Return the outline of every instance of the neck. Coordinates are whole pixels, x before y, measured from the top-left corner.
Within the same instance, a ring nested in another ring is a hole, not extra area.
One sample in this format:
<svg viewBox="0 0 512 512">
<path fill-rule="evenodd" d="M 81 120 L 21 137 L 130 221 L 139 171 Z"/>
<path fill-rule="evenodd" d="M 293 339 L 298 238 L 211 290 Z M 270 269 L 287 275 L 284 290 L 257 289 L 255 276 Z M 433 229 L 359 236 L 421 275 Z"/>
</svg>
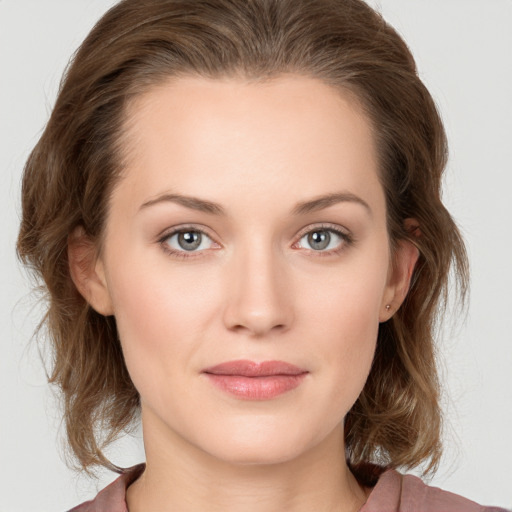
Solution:
<svg viewBox="0 0 512 512">
<path fill-rule="evenodd" d="M 145 428 L 146 469 L 142 476 L 128 488 L 127 499 L 130 512 L 143 512 L 148 510 L 193 512 L 197 511 L 264 512 L 309 512 L 313 510 L 320 512 L 357 512 L 366 500 L 368 494 L 357 482 L 346 465 L 342 428 L 340 426 L 318 445 L 293 459 L 270 464 L 234 464 L 217 458 L 192 445 L 173 433 L 167 435 L 167 440 L 163 442 L 162 437 L 154 434 L 158 430 Z M 153 432 L 149 437 L 146 432 Z"/>
</svg>

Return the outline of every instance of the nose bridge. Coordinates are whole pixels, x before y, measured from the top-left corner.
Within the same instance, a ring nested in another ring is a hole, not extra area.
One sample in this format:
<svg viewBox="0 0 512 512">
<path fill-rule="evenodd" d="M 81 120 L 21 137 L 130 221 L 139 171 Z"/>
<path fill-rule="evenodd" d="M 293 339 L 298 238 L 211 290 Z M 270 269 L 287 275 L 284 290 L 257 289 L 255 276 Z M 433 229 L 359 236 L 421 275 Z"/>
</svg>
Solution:
<svg viewBox="0 0 512 512">
<path fill-rule="evenodd" d="M 241 330 L 259 336 L 263 335 L 273 330 L 285 330 L 290 326 L 293 314 L 292 307 L 292 298 L 289 292 L 288 274 L 286 270 L 284 256 L 275 248 L 270 240 L 258 239 L 253 238 L 235 249 L 231 263 L 228 270 L 228 280 L 229 284 L 226 297 L 226 306 L 224 318 L 226 326 L 230 329 Z"/>
</svg>

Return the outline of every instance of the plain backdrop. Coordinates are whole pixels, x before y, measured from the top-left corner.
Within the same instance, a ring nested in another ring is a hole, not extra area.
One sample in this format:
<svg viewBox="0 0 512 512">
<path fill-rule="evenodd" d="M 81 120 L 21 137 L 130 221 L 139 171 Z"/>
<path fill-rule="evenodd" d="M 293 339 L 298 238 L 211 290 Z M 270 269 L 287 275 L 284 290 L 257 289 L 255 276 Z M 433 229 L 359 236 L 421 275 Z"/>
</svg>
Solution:
<svg viewBox="0 0 512 512">
<path fill-rule="evenodd" d="M 472 294 L 467 316 L 443 333 L 439 341 L 445 397 L 444 404 L 447 419 L 445 459 L 432 483 L 480 502 L 512 507 L 512 347 L 512 36 L 512 0 L 372 0 L 372 5 L 377 6 L 408 42 L 416 58 L 421 75 L 439 105 L 447 129 L 451 151 L 444 196 L 467 241 L 472 267 Z M 52 108 L 62 72 L 69 58 L 100 15 L 115 2 L 108 0 L 0 0 L 0 338 L 0 512 L 62 511 L 90 497 L 116 476 L 104 471 L 97 482 L 68 471 L 62 457 L 62 431 L 58 406 L 49 387 L 36 345 L 29 341 L 41 313 L 30 294 L 29 284 L 15 257 L 15 244 L 19 220 L 20 177 L 25 159 L 37 140 Z M 119 465 L 130 465 L 144 459 L 139 434 L 115 446 L 109 453 Z"/>
</svg>

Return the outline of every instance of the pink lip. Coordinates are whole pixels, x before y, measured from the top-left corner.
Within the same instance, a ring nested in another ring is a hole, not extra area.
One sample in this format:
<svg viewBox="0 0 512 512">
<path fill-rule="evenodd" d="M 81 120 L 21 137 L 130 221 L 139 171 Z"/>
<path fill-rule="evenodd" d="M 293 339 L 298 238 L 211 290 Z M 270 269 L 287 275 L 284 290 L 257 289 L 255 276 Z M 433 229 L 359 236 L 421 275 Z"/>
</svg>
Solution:
<svg viewBox="0 0 512 512">
<path fill-rule="evenodd" d="M 224 391 L 246 400 L 265 400 L 273 398 L 299 386 L 308 371 L 291 364 L 280 361 L 266 361 L 259 363 L 243 360 L 222 363 L 212 367 L 206 368 L 203 372 L 212 383 Z"/>
</svg>

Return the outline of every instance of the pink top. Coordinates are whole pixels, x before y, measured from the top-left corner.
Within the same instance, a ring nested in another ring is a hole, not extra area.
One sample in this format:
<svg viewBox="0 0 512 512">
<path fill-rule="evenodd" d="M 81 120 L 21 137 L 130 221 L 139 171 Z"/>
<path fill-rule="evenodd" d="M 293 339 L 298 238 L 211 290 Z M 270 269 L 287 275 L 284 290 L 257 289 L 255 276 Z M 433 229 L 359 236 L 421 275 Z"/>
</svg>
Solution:
<svg viewBox="0 0 512 512">
<path fill-rule="evenodd" d="M 500 507 L 485 507 L 452 493 L 444 491 L 438 488 L 425 485 L 419 478 L 411 475 L 403 475 L 394 470 L 387 470 L 380 476 L 367 501 L 360 510 L 360 512 L 508 512 Z M 99 493 L 94 500 L 86 502 L 74 508 L 68 512 L 128 512 L 126 501 L 126 488 L 141 475 L 144 469 L 144 463 L 130 469 Z"/>
</svg>

